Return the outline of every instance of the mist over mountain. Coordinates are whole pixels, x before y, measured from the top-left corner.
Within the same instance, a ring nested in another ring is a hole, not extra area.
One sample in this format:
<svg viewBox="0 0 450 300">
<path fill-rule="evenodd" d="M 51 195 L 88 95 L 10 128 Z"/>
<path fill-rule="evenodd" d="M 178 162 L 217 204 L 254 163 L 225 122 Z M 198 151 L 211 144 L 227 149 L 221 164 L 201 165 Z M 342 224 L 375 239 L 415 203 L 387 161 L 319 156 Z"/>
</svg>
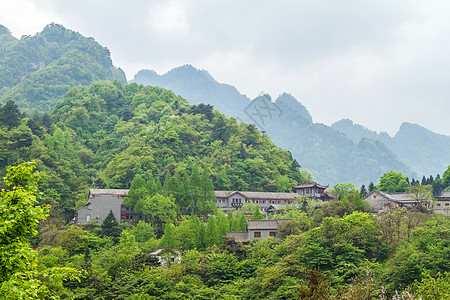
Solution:
<svg viewBox="0 0 450 300">
<path fill-rule="evenodd" d="M 382 142 L 386 145 L 404 162 L 416 171 L 420 176 L 424 175 L 426 176 L 440 174 L 448 167 L 450 160 L 450 137 L 448 136 L 435 133 L 419 125 L 405 122 L 401 126 L 393 138 L 385 132 L 378 133 L 370 130 L 358 124 L 354 124 L 350 119 L 343 119 L 331 125 L 331 127 L 345 134 L 355 142 L 359 142 L 362 138 L 368 138 Z"/>
<path fill-rule="evenodd" d="M 72 86 L 86 86 L 96 81 L 103 80 L 118 80 L 123 83 L 127 82 L 123 71 L 113 66 L 108 49 L 100 45 L 92 38 L 85 37 L 60 25 L 52 23 L 46 26 L 43 31 L 33 36 L 23 36 L 19 39 L 14 38 L 6 27 L 0 25 L 0 102 L 14 101 L 23 111 L 30 112 L 34 110 L 45 112 L 50 111 Z"/>
<path fill-rule="evenodd" d="M 134 82 L 147 85 L 164 87 L 171 90 L 176 94 L 182 95 L 189 100 L 191 104 L 207 103 L 212 105 L 221 112 L 231 116 L 235 116 L 237 112 L 244 112 L 245 107 L 252 101 L 246 96 L 241 94 L 236 88 L 230 85 L 219 83 L 205 70 L 199 70 L 190 65 L 185 65 L 174 69 L 163 75 L 158 75 L 154 70 L 140 70 L 130 82 Z"/>
<path fill-rule="evenodd" d="M 398 159 L 394 152 L 381 141 L 368 138 L 360 139 L 366 135 L 360 134 L 361 138 L 356 142 L 345 134 L 323 124 L 313 123 L 311 114 L 296 98 L 286 92 L 273 101 L 269 95 L 263 95 L 251 101 L 248 97 L 239 93 L 237 89 L 229 85 L 219 83 L 209 74 L 203 70 L 199 70 L 190 65 L 186 65 L 174 69 L 163 75 L 159 75 L 151 70 L 143 70 L 137 73 L 132 82 L 158 86 L 172 90 L 194 104 L 203 103 L 212 105 L 219 110 L 244 122 L 254 123 L 261 130 L 268 134 L 277 146 L 288 149 L 296 160 L 306 169 L 312 173 L 314 179 L 324 184 L 332 185 L 339 182 L 351 182 L 357 185 L 366 184 L 371 181 L 376 182 L 383 173 L 391 170 L 396 170 L 410 177 L 418 175 L 408 165 Z"/>
<path fill-rule="evenodd" d="M 332 185 L 339 182 L 352 182 L 358 185 L 372 181 L 376 182 L 381 174 L 392 169 L 411 177 L 440 173 L 444 170 L 450 159 L 447 149 L 450 144 L 449 137 L 436 134 L 418 125 L 404 123 L 394 138 L 385 133 L 377 133 L 345 119 L 330 126 L 314 123 L 308 110 L 292 95 L 284 93 L 272 101 L 269 95 L 262 95 L 253 101 L 241 93 L 233 86 L 217 82 L 207 71 L 197 69 L 191 65 L 184 65 L 161 75 L 151 70 L 140 70 L 130 82 L 162 87 L 182 96 L 193 104 L 205 103 L 214 106 L 218 110 L 242 122 L 253 123 L 279 146 L 288 149 L 296 160 L 321 183 Z M 117 80 L 122 83 L 127 82 L 122 70 L 113 66 L 109 50 L 99 44 L 92 38 L 87 38 L 78 33 L 56 24 L 50 24 L 41 32 L 33 36 L 24 36 L 20 39 L 14 38 L 6 27 L 0 25 L 0 102 L 15 101 L 24 112 L 49 112 L 69 89 L 75 86 L 87 86 L 96 81 L 109 80 Z"/>
</svg>

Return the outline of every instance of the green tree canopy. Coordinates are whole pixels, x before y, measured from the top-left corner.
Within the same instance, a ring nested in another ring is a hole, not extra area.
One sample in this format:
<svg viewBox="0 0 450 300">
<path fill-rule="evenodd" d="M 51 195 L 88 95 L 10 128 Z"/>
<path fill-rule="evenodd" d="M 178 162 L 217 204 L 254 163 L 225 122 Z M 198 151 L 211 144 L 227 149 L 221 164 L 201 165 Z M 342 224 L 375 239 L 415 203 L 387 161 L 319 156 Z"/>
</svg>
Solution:
<svg viewBox="0 0 450 300">
<path fill-rule="evenodd" d="M 0 110 L 0 125 L 3 125 L 9 127 L 9 128 L 16 127 L 21 124 L 20 123 L 20 112 L 17 105 L 11 100 L 9 100 Z"/>
<path fill-rule="evenodd" d="M 390 193 L 401 192 L 405 192 L 409 187 L 409 185 L 407 181 L 407 178 L 400 173 L 395 171 L 390 171 L 388 172 L 383 174 L 380 178 L 380 182 L 378 186 L 378 189 L 385 192 Z"/>
<path fill-rule="evenodd" d="M 37 234 L 36 228 L 39 221 L 44 219 L 48 216 L 49 206 L 41 207 L 37 205 L 37 182 L 39 178 L 38 172 L 34 172 L 35 163 L 29 162 L 13 167 L 9 167 L 4 182 L 8 189 L 1 190 L 0 203 L 0 295 L 6 299 L 42 299 L 50 297 L 48 287 L 40 280 L 46 280 L 50 278 L 53 283 L 60 283 L 66 279 L 74 279 L 77 274 L 75 270 L 68 268 L 57 268 L 38 271 L 36 261 L 36 252 L 30 248 L 27 236 L 33 236 Z"/>
</svg>

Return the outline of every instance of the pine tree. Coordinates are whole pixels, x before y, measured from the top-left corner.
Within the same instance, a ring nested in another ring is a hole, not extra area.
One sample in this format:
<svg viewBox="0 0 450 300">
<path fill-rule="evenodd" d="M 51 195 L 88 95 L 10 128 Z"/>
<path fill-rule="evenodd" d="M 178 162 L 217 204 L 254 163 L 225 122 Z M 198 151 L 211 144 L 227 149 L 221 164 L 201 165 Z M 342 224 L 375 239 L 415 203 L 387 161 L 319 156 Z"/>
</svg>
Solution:
<svg viewBox="0 0 450 300">
<path fill-rule="evenodd" d="M 422 180 L 421 185 L 427 185 L 427 181 L 425 176 L 423 176 Z"/>
<path fill-rule="evenodd" d="M 435 180 L 432 185 L 432 193 L 434 197 L 437 197 L 441 195 L 443 189 L 441 184 L 441 180 Z"/>
<path fill-rule="evenodd" d="M 375 191 L 375 187 L 373 183 L 373 182 L 370 182 L 368 187 L 369 193 L 373 191 L 374 189 Z"/>
<path fill-rule="evenodd" d="M 47 113 L 46 113 L 42 116 L 41 121 L 41 125 L 48 129 L 51 127 L 53 121 L 52 120 L 51 116 Z"/>
<path fill-rule="evenodd" d="M 365 185 L 363 184 L 360 189 L 360 194 L 361 198 L 363 198 L 367 195 L 367 191 Z"/>
<path fill-rule="evenodd" d="M 117 241 L 119 236 L 120 236 L 120 229 L 117 221 L 111 209 L 108 215 L 103 221 L 101 225 L 102 233 L 103 236 L 108 236 L 112 237 L 114 241 Z"/>
<path fill-rule="evenodd" d="M 20 112 L 17 105 L 13 102 L 15 101 L 9 100 L 0 110 L 0 125 L 8 126 L 10 129 L 14 127 L 16 127 L 20 125 Z"/>
</svg>

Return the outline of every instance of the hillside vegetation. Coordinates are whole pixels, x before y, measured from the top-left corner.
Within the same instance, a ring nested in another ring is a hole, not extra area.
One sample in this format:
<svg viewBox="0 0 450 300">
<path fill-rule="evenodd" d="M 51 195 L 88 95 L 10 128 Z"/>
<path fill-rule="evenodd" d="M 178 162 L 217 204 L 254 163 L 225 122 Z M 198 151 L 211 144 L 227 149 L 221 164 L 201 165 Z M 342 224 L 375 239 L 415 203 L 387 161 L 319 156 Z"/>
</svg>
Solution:
<svg viewBox="0 0 450 300">
<path fill-rule="evenodd" d="M 97 82 L 89 87 L 72 88 L 56 106 L 51 114 L 28 117 L 21 114 L 12 102 L 8 102 L 2 109 L 0 157 L 0 166 L 3 173 L 6 166 L 32 160 L 36 161 L 42 176 L 40 188 L 45 194 L 43 201 L 51 202 L 54 209 L 64 209 L 66 217 L 70 217 L 77 201 L 80 205 L 85 203 L 88 188 L 128 188 L 136 175 L 155 177 L 162 185 L 167 175 L 182 178 L 191 174 L 195 168 L 202 174 L 206 172 L 216 190 L 291 191 L 291 184 L 300 183 L 307 175 L 302 172 L 290 153 L 275 146 L 268 137 L 262 134 L 252 125 L 237 123 L 233 118 L 228 118 L 206 105 L 191 105 L 168 90 L 135 84 L 122 85 L 118 81 L 112 82 Z"/>
<path fill-rule="evenodd" d="M 92 38 L 87 38 L 76 32 L 67 29 L 60 25 L 52 23 L 46 26 L 43 31 L 33 36 L 24 36 L 19 40 L 13 37 L 7 28 L 0 25 L 0 102 L 5 103 L 10 100 L 15 101 L 21 110 L 28 112 L 36 110 L 40 112 L 49 112 L 71 87 L 78 86 L 86 86 L 100 80 L 112 80 L 116 79 L 123 83 L 127 82 L 123 71 L 113 66 L 108 49 L 100 45 Z"/>
<path fill-rule="evenodd" d="M 170 89 L 194 104 L 201 102 L 212 105 L 221 111 L 240 120 L 257 126 L 259 130 L 265 131 L 278 146 L 289 150 L 302 166 L 311 172 L 314 178 L 320 183 L 333 185 L 342 182 L 352 182 L 358 186 L 365 183 L 374 182 L 384 173 L 391 170 L 396 170 L 405 174 L 410 177 L 418 177 L 414 170 L 408 165 L 395 154 L 383 141 L 366 139 L 354 141 L 349 137 L 326 125 L 313 122 L 313 119 L 306 107 L 290 94 L 285 93 L 276 98 L 273 102 L 269 95 L 263 95 L 251 101 L 247 96 L 240 94 L 235 87 L 217 82 L 207 71 L 195 69 L 192 65 L 186 65 L 174 69 L 161 76 L 150 70 L 140 70 L 131 82 L 153 85 Z M 422 158 L 415 156 L 417 162 Z M 436 172 L 442 172 L 441 168 Z"/>
<path fill-rule="evenodd" d="M 4 182 L 15 188 L 11 191 L 3 191 L 0 200 L 0 233 L 7 238 L 1 240 L 0 294 L 11 299 L 134 299 L 330 299 L 447 299 L 450 295 L 449 218 L 420 209 L 415 211 L 397 207 L 377 215 L 361 212 L 349 201 L 343 199 L 320 206 L 302 205 L 301 210 L 295 207 L 283 207 L 275 217 L 290 220 L 279 226 L 277 236 L 261 240 L 256 239 L 246 245 L 224 236 L 230 230 L 244 230 L 246 218 L 242 210 L 225 215 L 220 210 L 205 219 L 186 214 L 177 220 L 167 221 L 162 235 L 158 233 L 156 222 L 131 224 L 118 224 L 111 212 L 100 226 L 93 223 L 82 226 L 70 225 L 58 229 L 48 220 L 41 224 L 39 235 L 32 240 L 36 250 L 30 249 L 26 242 L 25 234 L 35 235 L 36 220 L 45 218 L 48 208 L 35 207 L 37 174 L 31 174 L 34 164 L 26 163 L 9 170 Z M 166 256 L 167 265 L 162 265 L 151 252 L 162 247 L 182 250 L 181 257 L 172 261 Z M 249 212 L 250 219 L 259 220 L 258 214 Z M 360 192 L 356 191 L 353 197 L 358 197 Z"/>
</svg>

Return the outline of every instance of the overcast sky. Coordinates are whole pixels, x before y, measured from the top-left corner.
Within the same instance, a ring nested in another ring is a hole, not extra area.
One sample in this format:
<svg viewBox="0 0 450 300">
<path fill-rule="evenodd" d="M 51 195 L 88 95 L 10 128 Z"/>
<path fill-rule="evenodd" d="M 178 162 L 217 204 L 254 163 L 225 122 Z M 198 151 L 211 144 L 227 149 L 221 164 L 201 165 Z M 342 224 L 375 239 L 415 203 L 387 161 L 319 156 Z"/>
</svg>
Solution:
<svg viewBox="0 0 450 300">
<path fill-rule="evenodd" d="M 263 91 L 275 98 L 283 92 L 289 92 L 308 108 L 314 121 L 329 125 L 343 118 L 348 118 L 373 130 L 395 134 L 402 122 L 417 123 L 438 133 L 450 135 L 450 37 L 450 1 L 362 1 L 358 0 L 264 1 L 221 1 L 201 0 L 195 1 L 95 0 L 0 0 L 0 24 L 8 27 L 14 36 L 33 35 L 52 21 L 87 36 L 93 37 L 104 46 L 110 49 L 114 64 L 124 70 L 129 81 L 139 69 L 152 69 L 161 74 L 183 64 L 191 64 L 197 68 L 206 70 L 219 82 L 230 84 L 253 99 Z"/>
</svg>

